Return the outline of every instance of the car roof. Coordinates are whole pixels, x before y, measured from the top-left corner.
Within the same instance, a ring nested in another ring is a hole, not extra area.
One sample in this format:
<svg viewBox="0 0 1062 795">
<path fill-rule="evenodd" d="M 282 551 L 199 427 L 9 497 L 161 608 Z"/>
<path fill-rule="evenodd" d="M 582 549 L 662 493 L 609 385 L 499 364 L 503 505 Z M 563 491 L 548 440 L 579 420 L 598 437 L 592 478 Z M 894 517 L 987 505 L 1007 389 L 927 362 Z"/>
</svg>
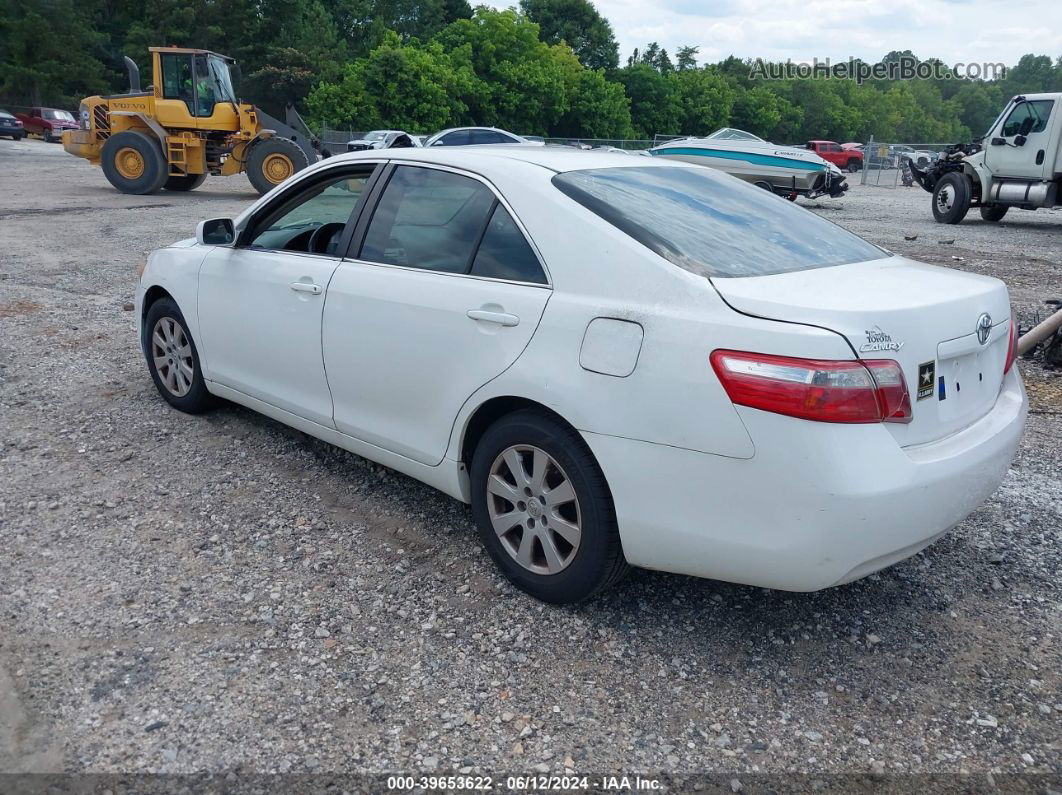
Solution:
<svg viewBox="0 0 1062 795">
<path fill-rule="evenodd" d="M 562 146 L 529 147 L 520 145 L 486 144 L 460 147 L 408 148 L 346 153 L 329 158 L 326 162 L 333 163 L 363 160 L 378 160 L 383 157 L 393 161 L 423 162 L 469 169 L 473 171 L 503 169 L 514 161 L 535 165 L 556 173 L 580 170 L 640 166 L 701 167 L 670 159 L 638 158 L 625 154 L 595 150 L 585 151 Z"/>
</svg>

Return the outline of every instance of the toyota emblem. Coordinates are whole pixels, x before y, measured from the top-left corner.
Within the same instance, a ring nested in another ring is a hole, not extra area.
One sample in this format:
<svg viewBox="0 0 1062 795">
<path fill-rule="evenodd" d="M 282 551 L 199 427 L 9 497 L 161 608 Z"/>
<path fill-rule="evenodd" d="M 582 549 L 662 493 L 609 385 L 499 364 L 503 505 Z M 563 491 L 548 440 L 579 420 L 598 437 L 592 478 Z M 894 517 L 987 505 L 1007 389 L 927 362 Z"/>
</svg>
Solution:
<svg viewBox="0 0 1062 795">
<path fill-rule="evenodd" d="M 988 341 L 992 330 L 992 317 L 987 313 L 982 313 L 978 319 L 976 326 L 976 334 L 978 341 L 981 345 L 985 345 Z"/>
</svg>

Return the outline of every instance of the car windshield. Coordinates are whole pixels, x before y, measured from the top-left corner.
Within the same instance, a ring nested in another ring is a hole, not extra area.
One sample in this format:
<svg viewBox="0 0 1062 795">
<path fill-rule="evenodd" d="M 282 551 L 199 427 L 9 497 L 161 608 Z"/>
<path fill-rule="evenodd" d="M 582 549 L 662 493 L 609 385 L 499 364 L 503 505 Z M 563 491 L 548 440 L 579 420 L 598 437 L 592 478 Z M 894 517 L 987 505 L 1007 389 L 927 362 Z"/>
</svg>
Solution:
<svg viewBox="0 0 1062 795">
<path fill-rule="evenodd" d="M 389 131 L 383 130 L 369 132 L 364 138 L 364 140 L 371 141 L 379 141 L 384 140 Z"/>
<path fill-rule="evenodd" d="M 888 253 L 832 223 L 769 192 L 712 169 L 701 167 L 655 167 L 637 166 L 575 171 L 555 175 L 552 181 L 562 192 L 667 260 L 691 273 L 711 277 L 738 277 L 768 275 L 885 258 Z"/>
<path fill-rule="evenodd" d="M 69 112 L 64 110 L 44 109 L 42 114 L 45 119 L 54 120 L 74 121 L 73 115 Z"/>
</svg>

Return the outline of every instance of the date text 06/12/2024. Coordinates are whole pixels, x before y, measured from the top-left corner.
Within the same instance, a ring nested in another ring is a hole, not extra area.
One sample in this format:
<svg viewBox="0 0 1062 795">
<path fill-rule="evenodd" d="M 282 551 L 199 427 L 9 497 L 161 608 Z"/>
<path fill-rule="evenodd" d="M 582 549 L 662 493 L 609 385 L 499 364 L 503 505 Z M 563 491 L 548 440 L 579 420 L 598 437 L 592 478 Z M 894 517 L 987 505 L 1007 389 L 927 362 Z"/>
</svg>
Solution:
<svg viewBox="0 0 1062 795">
<path fill-rule="evenodd" d="M 587 776 L 512 775 L 498 780 L 491 776 L 452 775 L 448 776 L 390 776 L 387 780 L 387 789 L 394 791 L 420 790 L 477 791 L 491 791 L 504 785 L 504 790 L 525 792 L 542 791 L 573 791 L 582 790 L 607 791 L 660 791 L 663 787 L 659 779 L 625 775 L 603 776 L 592 779 Z"/>
</svg>

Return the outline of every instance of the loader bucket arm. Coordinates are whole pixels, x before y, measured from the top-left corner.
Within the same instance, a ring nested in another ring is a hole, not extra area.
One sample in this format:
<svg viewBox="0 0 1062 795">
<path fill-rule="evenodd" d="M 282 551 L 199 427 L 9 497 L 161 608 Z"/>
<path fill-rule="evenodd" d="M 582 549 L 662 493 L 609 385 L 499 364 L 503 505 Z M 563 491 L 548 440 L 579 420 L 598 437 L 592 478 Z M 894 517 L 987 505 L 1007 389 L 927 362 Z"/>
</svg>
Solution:
<svg viewBox="0 0 1062 795">
<path fill-rule="evenodd" d="M 317 162 L 319 154 L 315 145 L 316 141 L 308 130 L 302 131 L 266 113 L 260 108 L 256 106 L 255 111 L 261 127 L 273 130 L 278 136 L 292 140 L 306 155 L 307 159 L 310 164 Z"/>
</svg>

